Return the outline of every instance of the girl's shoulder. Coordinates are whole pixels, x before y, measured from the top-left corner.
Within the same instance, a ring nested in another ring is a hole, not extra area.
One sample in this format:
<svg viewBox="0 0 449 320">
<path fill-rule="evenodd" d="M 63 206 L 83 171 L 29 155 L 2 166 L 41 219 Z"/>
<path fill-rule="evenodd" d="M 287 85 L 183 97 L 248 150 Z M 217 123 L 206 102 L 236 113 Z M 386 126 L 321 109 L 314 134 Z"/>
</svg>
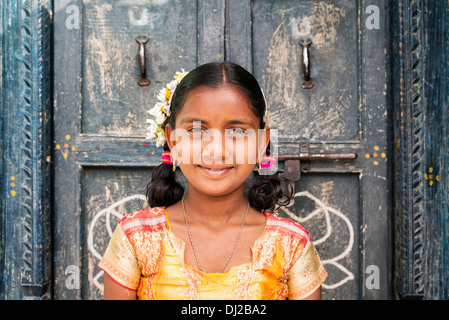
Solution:
<svg viewBox="0 0 449 320">
<path fill-rule="evenodd" d="M 308 231 L 302 225 L 297 222 L 290 219 L 284 218 L 279 217 L 267 211 L 267 229 L 271 231 L 276 232 L 284 236 L 298 240 L 305 243 L 312 241 L 311 237 Z"/>
<path fill-rule="evenodd" d="M 124 216 L 119 223 L 125 234 L 129 234 L 138 231 L 159 231 L 166 225 L 165 207 L 154 207 L 152 208 L 146 208 L 135 211 Z"/>
</svg>

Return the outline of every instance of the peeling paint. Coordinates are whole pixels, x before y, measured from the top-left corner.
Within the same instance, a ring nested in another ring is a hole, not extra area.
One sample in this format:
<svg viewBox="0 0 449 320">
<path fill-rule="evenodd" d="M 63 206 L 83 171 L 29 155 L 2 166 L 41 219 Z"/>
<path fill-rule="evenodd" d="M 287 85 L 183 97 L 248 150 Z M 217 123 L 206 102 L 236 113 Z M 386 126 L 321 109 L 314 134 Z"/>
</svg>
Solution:
<svg viewBox="0 0 449 320">
<path fill-rule="evenodd" d="M 268 93 L 267 100 L 269 107 L 269 121 L 268 125 L 280 127 L 280 138 L 293 138 L 297 136 L 307 140 L 336 138 L 347 139 L 355 139 L 358 129 L 357 122 L 352 120 L 358 118 L 355 88 L 358 84 L 355 80 L 356 72 L 355 64 L 339 54 L 339 42 L 342 37 L 350 37 L 346 24 L 341 24 L 342 20 L 347 20 L 348 10 L 325 2 L 315 2 L 309 10 L 300 10 L 296 8 L 285 8 L 281 6 L 275 9 L 277 25 L 270 40 L 267 59 L 267 69 L 263 79 L 265 88 Z M 316 80 L 316 88 L 308 90 L 302 89 L 300 84 L 303 79 L 301 62 L 302 54 L 298 43 L 300 39 L 305 37 L 311 39 L 311 77 Z M 356 48 L 353 53 L 349 53 L 348 58 L 356 55 Z"/>
</svg>

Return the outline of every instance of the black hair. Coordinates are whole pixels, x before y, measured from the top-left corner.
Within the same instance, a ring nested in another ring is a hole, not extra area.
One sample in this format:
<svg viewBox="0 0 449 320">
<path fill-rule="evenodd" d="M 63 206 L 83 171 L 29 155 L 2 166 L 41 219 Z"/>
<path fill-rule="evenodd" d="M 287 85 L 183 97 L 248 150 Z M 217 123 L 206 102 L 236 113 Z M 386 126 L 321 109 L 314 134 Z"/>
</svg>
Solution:
<svg viewBox="0 0 449 320">
<path fill-rule="evenodd" d="M 255 77 L 242 67 L 229 61 L 215 62 L 204 64 L 189 72 L 178 85 L 171 100 L 170 113 L 162 127 L 169 123 L 171 127 L 175 129 L 175 121 L 176 115 L 183 105 L 188 95 L 193 89 L 203 86 L 214 88 L 218 88 L 224 85 L 232 85 L 247 99 L 254 113 L 260 120 L 260 128 L 263 129 L 265 125 L 263 118 L 267 106 L 261 89 Z M 260 211 L 269 210 L 274 210 L 276 206 L 287 206 L 294 197 L 295 188 L 293 183 L 289 178 L 274 175 L 258 175 L 247 188 L 246 195 L 251 206 Z M 181 200 L 184 194 L 184 187 L 176 180 L 172 165 L 163 163 L 153 169 L 151 180 L 146 187 L 145 191 L 147 200 L 150 207 L 169 206 Z M 163 147 L 164 151 L 170 151 L 166 141 Z M 270 144 L 267 145 L 266 155 L 270 154 Z"/>
</svg>

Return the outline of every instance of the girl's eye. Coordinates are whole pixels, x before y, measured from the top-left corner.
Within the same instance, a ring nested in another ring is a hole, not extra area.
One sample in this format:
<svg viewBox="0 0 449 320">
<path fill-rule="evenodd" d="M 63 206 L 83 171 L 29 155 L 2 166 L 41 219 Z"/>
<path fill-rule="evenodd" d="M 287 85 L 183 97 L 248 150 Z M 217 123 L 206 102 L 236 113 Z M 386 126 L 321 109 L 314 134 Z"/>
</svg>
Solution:
<svg viewBox="0 0 449 320">
<path fill-rule="evenodd" d="M 188 131 L 195 133 L 207 133 L 207 129 L 196 127 L 189 129 Z"/>
<path fill-rule="evenodd" d="M 227 129 L 227 133 L 231 135 L 236 135 L 245 134 L 245 130 L 244 130 L 240 128 L 234 128 L 232 129 Z"/>
</svg>

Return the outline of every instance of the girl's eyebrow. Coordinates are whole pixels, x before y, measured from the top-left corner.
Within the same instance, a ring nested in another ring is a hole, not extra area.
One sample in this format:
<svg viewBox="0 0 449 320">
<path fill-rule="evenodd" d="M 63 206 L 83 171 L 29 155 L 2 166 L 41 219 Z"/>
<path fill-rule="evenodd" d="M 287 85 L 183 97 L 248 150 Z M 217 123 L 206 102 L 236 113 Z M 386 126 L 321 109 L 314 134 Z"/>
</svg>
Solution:
<svg viewBox="0 0 449 320">
<path fill-rule="evenodd" d="M 183 120 L 182 118 L 181 124 L 184 123 L 190 123 L 194 121 L 201 121 L 199 122 L 203 123 L 207 124 L 207 122 L 203 120 L 194 118 L 184 118 Z"/>
<path fill-rule="evenodd" d="M 182 119 L 181 124 L 184 123 L 191 123 L 194 121 L 199 121 L 203 124 L 207 125 L 208 123 L 207 121 L 199 119 L 193 118 L 184 118 L 186 119 Z M 250 125 L 253 123 L 247 122 L 249 121 L 237 120 L 231 120 L 227 122 L 229 123 L 227 124 L 237 124 Z"/>
<path fill-rule="evenodd" d="M 229 124 L 242 124 L 251 125 L 251 123 L 246 121 L 236 120 L 233 120 L 229 121 Z"/>
</svg>

